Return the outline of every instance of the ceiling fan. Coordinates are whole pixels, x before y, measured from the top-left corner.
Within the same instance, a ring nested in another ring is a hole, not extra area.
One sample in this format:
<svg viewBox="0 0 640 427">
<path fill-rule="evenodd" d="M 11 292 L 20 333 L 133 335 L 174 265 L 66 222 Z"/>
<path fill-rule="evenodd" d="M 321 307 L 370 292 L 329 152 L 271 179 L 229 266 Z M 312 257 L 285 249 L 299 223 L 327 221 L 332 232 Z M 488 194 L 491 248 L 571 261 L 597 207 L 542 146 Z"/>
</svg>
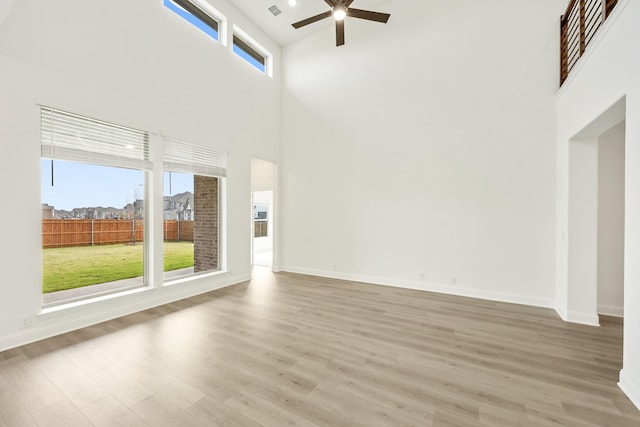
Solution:
<svg viewBox="0 0 640 427">
<path fill-rule="evenodd" d="M 331 10 L 314 16 L 292 24 L 295 29 L 297 29 L 328 17 L 333 16 L 336 22 L 336 46 L 344 45 L 345 41 L 344 22 L 345 17 L 351 17 L 378 22 L 387 23 L 390 17 L 390 14 L 357 9 L 349 7 L 355 0 L 324 0 L 331 8 Z"/>
</svg>

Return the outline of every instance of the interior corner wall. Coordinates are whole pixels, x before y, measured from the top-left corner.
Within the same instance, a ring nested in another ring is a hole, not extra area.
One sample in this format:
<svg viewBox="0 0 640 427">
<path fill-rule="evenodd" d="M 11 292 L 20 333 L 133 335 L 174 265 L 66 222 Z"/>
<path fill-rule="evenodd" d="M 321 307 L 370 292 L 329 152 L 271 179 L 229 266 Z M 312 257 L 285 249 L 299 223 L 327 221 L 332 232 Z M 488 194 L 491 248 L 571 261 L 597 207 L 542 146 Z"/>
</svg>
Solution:
<svg viewBox="0 0 640 427">
<path fill-rule="evenodd" d="M 597 267 L 598 299 L 598 313 L 612 316 L 623 317 L 624 309 L 624 192 L 625 185 L 624 178 L 625 121 L 623 121 L 599 137 L 598 144 L 598 259 Z"/>
<path fill-rule="evenodd" d="M 570 141 L 569 184 L 569 226 L 567 234 L 571 237 L 569 241 L 568 275 L 569 279 L 569 298 L 571 303 L 567 309 L 568 318 L 572 321 L 595 326 L 600 324 L 597 312 L 598 294 L 597 270 L 598 264 L 598 138 L 585 138 Z"/>
<path fill-rule="evenodd" d="M 236 23 L 273 54 L 275 67 L 273 79 L 259 72 L 233 52 L 231 47 L 216 42 L 164 6 L 161 0 L 112 0 L 107 2 L 79 0 L 20 0 L 15 3 L 0 28 L 0 176 L 3 182 L 3 198 L 10 207 L 0 210 L 0 239 L 5 245 L 0 263 L 2 274 L 0 282 L 0 350 L 51 335 L 247 279 L 250 275 L 249 207 L 251 194 L 250 159 L 256 157 L 279 162 L 281 122 L 281 49 L 227 0 L 211 0 L 215 7 L 228 18 L 229 26 Z M 229 152 L 226 184 L 223 188 L 226 224 L 224 256 L 228 272 L 205 279 L 192 280 L 179 286 L 158 287 L 141 293 L 49 314 L 41 314 L 42 299 L 41 282 L 40 116 L 37 100 L 78 113 L 152 132 L 154 142 L 159 134 L 221 149 Z"/>
<path fill-rule="evenodd" d="M 622 102 L 626 116 L 625 129 L 624 290 L 624 345 L 623 368 L 620 375 L 620 386 L 640 409 L 640 309 L 640 265 L 637 261 L 640 256 L 640 182 L 640 46 L 635 42 L 640 36 L 640 27 L 636 24 L 640 19 L 640 3 L 628 0 L 621 0 L 618 4 L 600 32 L 587 49 L 586 53 L 563 86 L 558 95 L 557 110 L 557 232 L 556 239 L 558 312 L 566 314 L 572 302 L 568 294 L 567 269 L 568 252 L 567 243 L 569 200 L 569 140 L 586 129 L 605 112 Z"/>
<path fill-rule="evenodd" d="M 380 3 L 375 10 L 392 13 L 388 25 L 356 20 L 346 20 L 346 45 L 336 48 L 333 27 L 284 49 L 283 211 L 283 270 L 552 307 L 554 299 L 555 94 L 557 90 L 558 18 L 566 6 L 564 1 L 463 0 L 452 2 L 429 0 L 410 0 Z"/>
</svg>

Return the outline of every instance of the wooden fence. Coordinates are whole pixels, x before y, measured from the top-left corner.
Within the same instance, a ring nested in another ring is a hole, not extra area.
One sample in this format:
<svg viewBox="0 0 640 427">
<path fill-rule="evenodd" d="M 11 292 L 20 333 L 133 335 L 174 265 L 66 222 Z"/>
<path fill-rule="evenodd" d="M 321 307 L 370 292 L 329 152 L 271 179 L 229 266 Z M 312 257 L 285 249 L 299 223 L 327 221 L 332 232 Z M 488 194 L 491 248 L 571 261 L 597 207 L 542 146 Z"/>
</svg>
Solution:
<svg viewBox="0 0 640 427">
<path fill-rule="evenodd" d="M 165 241 L 187 241 L 194 242 L 194 221 L 188 221 L 165 220 L 163 229 Z"/>
<path fill-rule="evenodd" d="M 617 4 L 617 0 L 571 0 L 567 8 L 565 13 L 561 18 L 561 38 L 560 61 L 561 65 L 560 74 L 560 84 L 564 83 L 570 71 L 575 65 L 580 57 L 584 54 L 586 47 Z"/>
<path fill-rule="evenodd" d="M 132 244 L 142 242 L 144 238 L 144 223 L 143 219 L 131 220 L 101 219 L 90 220 L 70 219 L 42 219 L 42 238 L 43 248 L 83 246 L 118 244 Z M 164 220 L 164 241 L 193 241 L 193 221 Z"/>
</svg>

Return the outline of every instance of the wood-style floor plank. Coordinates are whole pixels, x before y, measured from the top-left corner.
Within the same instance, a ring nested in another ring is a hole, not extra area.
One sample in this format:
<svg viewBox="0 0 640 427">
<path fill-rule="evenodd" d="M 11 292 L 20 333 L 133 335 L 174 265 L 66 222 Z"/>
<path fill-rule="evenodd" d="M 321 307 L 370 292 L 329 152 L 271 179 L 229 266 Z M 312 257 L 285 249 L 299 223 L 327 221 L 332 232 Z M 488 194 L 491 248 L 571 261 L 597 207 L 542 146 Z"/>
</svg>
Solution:
<svg viewBox="0 0 640 427">
<path fill-rule="evenodd" d="M 57 402 L 35 412 L 34 414 L 34 418 L 39 426 L 89 427 L 93 424 L 70 402 L 66 399 Z"/>
<path fill-rule="evenodd" d="M 0 426 L 61 425 L 125 426 L 192 426 L 408 427 L 449 426 L 640 426 L 640 412 L 616 386 L 622 363 L 623 321 L 605 317 L 600 328 L 563 323 L 552 310 L 293 274 L 275 274 L 257 267 L 252 281 L 141 312 L 19 348 L 0 353 Z"/>
</svg>

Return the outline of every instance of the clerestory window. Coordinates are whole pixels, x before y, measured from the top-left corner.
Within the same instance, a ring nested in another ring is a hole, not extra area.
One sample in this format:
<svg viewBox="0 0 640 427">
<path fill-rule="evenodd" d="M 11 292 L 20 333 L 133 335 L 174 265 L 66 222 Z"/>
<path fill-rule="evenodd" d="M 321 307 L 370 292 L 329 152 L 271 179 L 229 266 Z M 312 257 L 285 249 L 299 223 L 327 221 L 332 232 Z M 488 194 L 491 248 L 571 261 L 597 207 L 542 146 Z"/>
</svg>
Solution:
<svg viewBox="0 0 640 427">
<path fill-rule="evenodd" d="M 215 40 L 219 41 L 220 37 L 222 22 L 224 22 L 224 17 L 206 2 L 199 0 L 164 0 L 165 7 L 177 14 Z"/>
<path fill-rule="evenodd" d="M 266 74 L 271 77 L 272 73 L 271 67 L 272 55 L 239 28 L 234 25 L 233 38 L 233 51 L 259 71 Z"/>
</svg>

